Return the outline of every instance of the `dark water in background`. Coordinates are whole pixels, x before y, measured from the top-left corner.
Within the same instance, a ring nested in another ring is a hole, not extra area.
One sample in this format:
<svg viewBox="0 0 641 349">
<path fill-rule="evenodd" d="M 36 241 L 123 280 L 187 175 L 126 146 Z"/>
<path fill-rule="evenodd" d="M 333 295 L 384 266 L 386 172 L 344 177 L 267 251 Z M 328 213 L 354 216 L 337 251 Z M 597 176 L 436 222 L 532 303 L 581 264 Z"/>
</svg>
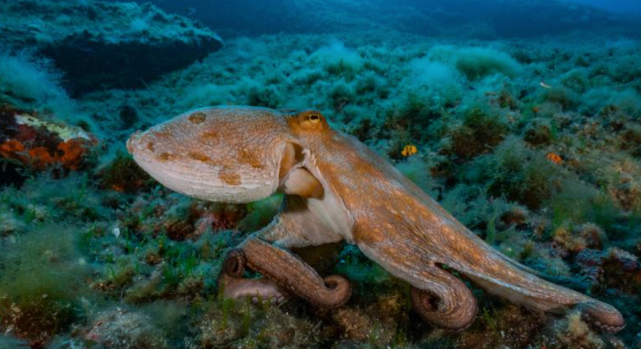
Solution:
<svg viewBox="0 0 641 349">
<path fill-rule="evenodd" d="M 253 0 L 221 2 L 217 1 L 187 0 L 178 2 L 169 0 L 154 0 L 153 3 L 166 10 L 200 20 L 217 31 L 234 35 L 288 32 L 298 33 L 343 31 L 342 30 L 386 27 L 426 35 L 440 34 L 435 26 L 444 29 L 477 22 L 489 24 L 495 37 L 529 37 L 542 35 L 559 34 L 573 30 L 601 31 L 616 28 L 627 35 L 638 36 L 641 31 L 641 25 L 635 14 L 641 14 L 641 4 L 633 0 L 604 1 L 600 0 L 569 0 L 565 1 L 545 0 L 512 1 L 440 0 L 421 1 L 415 0 L 382 1 L 378 0 L 340 1 Z M 574 7 L 566 4 L 579 4 Z"/>
<path fill-rule="evenodd" d="M 564 1 L 582 4 L 593 6 L 604 10 L 619 13 L 637 13 L 641 12 L 641 2 L 632 0 L 564 0 Z"/>
</svg>

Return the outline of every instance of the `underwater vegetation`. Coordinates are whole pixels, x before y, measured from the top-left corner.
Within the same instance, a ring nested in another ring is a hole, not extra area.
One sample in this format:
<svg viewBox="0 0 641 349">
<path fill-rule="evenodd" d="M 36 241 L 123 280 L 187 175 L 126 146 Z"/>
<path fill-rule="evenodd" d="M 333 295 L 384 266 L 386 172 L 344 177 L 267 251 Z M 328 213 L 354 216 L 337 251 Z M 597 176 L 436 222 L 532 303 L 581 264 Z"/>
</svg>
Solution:
<svg viewBox="0 0 641 349">
<path fill-rule="evenodd" d="M 433 13 L 424 7 L 418 14 L 380 10 L 369 22 L 326 10 L 336 2 L 313 2 L 319 11 L 286 13 L 311 28 L 295 33 L 276 29 L 265 35 L 241 36 L 262 31 L 247 11 L 240 30 L 206 21 L 205 5 L 198 2 L 195 15 L 224 36 L 226 46 L 206 25 L 145 5 L 85 1 L 57 2 L 20 0 L 0 2 L 0 231 L 0 348 L 501 348 L 637 348 L 641 343 L 641 100 L 641 43 L 629 31 L 577 31 L 543 37 L 504 37 L 507 24 L 480 17 L 470 26 L 443 25 L 472 14 L 447 10 Z M 326 273 L 343 274 L 353 281 L 353 295 L 343 307 L 330 313 L 293 298 L 279 306 L 224 301 L 217 279 L 225 253 L 251 233 L 270 223 L 282 200 L 278 195 L 255 203 L 233 205 L 198 201 L 169 191 L 153 180 L 127 155 L 124 142 L 130 134 L 191 109 L 212 105 L 249 105 L 285 109 L 319 109 L 334 127 L 353 135 L 388 160 L 485 241 L 554 282 L 616 306 L 624 315 L 628 326 L 615 336 L 596 333 L 576 313 L 553 317 L 515 306 L 473 288 L 480 307 L 476 321 L 465 331 L 453 333 L 435 328 L 422 321 L 409 304 L 409 287 L 370 261 L 354 246 L 343 246 Z M 610 15 L 582 8 L 567 10 L 569 27 L 581 29 L 581 16 L 590 12 L 596 27 L 611 26 Z M 123 71 L 104 74 L 96 68 L 125 56 L 132 60 Z M 538 17 L 522 7 L 491 2 L 491 8 L 528 14 L 533 22 Z M 88 59 L 73 52 L 85 44 L 104 54 Z M 395 28 L 380 25 L 381 30 L 364 30 L 383 17 Z M 351 1 L 347 11 L 355 12 L 359 4 Z M 186 17 L 187 7 L 173 9 Z M 331 25 L 342 22 L 350 31 Z M 159 2 L 158 7 L 181 6 Z M 559 28 L 546 27 L 549 35 Z"/>
</svg>

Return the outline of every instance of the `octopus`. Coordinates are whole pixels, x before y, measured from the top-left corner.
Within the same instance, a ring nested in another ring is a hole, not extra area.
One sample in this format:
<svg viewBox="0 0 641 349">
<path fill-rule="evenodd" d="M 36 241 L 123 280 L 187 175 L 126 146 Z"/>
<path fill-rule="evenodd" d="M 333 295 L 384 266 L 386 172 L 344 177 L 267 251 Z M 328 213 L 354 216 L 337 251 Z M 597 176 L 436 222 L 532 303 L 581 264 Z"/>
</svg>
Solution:
<svg viewBox="0 0 641 349">
<path fill-rule="evenodd" d="M 476 285 L 491 294 L 536 311 L 557 314 L 576 311 L 597 330 L 614 333 L 626 326 L 623 317 L 613 306 L 545 280 L 535 271 L 502 254 L 462 224 L 392 165 L 355 138 L 332 128 L 320 112 L 312 110 L 297 112 L 254 107 L 222 106 L 190 111 L 130 137 L 126 146 L 136 162 L 155 179 L 172 190 L 198 199 L 229 203 L 248 203 L 263 199 L 275 193 L 283 193 L 283 199 L 279 213 L 268 226 L 247 236 L 243 243 L 228 251 L 218 280 L 227 298 L 279 302 L 294 295 L 317 306 L 330 309 L 342 306 L 350 297 L 352 288 L 349 280 L 341 275 L 320 276 L 318 271 L 293 251 L 297 249 L 340 243 L 355 244 L 362 253 L 393 275 L 411 284 L 410 298 L 415 310 L 426 321 L 443 329 L 462 330 L 469 326 L 477 315 L 478 303 L 466 282 Z M 243 277 L 247 268 L 262 274 L 260 278 Z"/>
</svg>

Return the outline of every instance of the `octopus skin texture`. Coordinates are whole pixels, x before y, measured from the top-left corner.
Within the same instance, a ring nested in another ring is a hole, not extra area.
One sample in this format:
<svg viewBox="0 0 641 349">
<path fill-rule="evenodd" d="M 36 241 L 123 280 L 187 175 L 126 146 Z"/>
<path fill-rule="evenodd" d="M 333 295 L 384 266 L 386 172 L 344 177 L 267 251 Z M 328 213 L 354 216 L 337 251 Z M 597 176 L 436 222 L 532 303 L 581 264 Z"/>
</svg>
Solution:
<svg viewBox="0 0 641 349">
<path fill-rule="evenodd" d="M 612 306 L 542 279 L 529 269 L 503 255 L 469 230 L 390 164 L 353 137 L 331 128 L 322 114 L 316 111 L 290 112 L 257 107 L 225 106 L 190 111 L 149 129 L 132 135 L 126 144 L 136 162 L 154 178 L 172 190 L 203 200 L 232 203 L 247 203 L 265 198 L 277 192 L 285 194 L 281 209 L 271 224 L 250 236 L 227 256 L 220 280 L 227 297 L 281 300 L 292 294 L 324 308 L 338 307 L 349 299 L 351 288 L 348 279 L 338 275 L 322 277 L 291 250 L 298 248 L 344 242 L 357 245 L 364 254 L 394 275 L 410 284 L 412 303 L 423 319 L 442 328 L 460 330 L 471 324 L 477 312 L 477 302 L 469 288 L 453 271 L 490 293 L 514 303 L 544 312 L 562 314 L 570 310 L 580 311 L 584 319 L 599 330 L 615 333 L 626 325 L 622 315 Z M 243 279 L 245 267 L 257 271 L 266 278 Z"/>
</svg>

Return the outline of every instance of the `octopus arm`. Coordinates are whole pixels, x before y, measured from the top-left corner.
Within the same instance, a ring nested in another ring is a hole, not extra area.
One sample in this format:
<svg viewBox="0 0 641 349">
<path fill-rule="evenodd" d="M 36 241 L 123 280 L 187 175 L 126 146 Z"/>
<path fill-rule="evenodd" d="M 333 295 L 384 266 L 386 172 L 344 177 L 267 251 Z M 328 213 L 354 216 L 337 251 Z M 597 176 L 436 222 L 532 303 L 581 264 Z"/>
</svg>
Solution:
<svg viewBox="0 0 641 349">
<path fill-rule="evenodd" d="M 417 312 L 427 321 L 440 327 L 452 330 L 463 330 L 473 322 L 477 312 L 477 303 L 475 298 L 463 281 L 429 260 L 428 256 L 422 254 L 413 249 L 397 244 L 382 243 L 376 244 L 359 243 L 358 245 L 362 252 L 395 276 L 406 281 L 412 285 L 411 294 L 412 302 Z"/>
<path fill-rule="evenodd" d="M 432 260 L 456 270 L 482 288 L 490 293 L 526 307 L 553 313 L 563 313 L 571 309 L 579 309 L 584 319 L 600 330 L 608 332 L 617 332 L 625 326 L 625 322 L 619 311 L 612 306 L 569 289 L 547 281 L 533 274 L 530 269 L 510 259 L 481 239 L 459 222 L 447 217 L 438 222 L 419 226 L 403 225 L 397 233 L 407 238 L 398 240 L 410 241 L 413 248 L 431 256 Z"/>
<path fill-rule="evenodd" d="M 286 196 L 282 211 L 270 225 L 247 238 L 243 243 L 229 253 L 226 259 L 221 278 L 229 285 L 225 286 L 242 288 L 224 292 L 232 295 L 249 293 L 245 289 L 261 289 L 273 293 L 273 287 L 266 288 L 264 280 L 248 281 L 242 277 L 245 266 L 261 274 L 274 283 L 286 293 L 291 293 L 321 307 L 328 308 L 335 308 L 346 302 L 351 295 L 351 285 L 347 279 L 339 275 L 331 275 L 323 278 L 308 264 L 289 250 L 289 248 L 321 245 L 332 242 L 341 241 L 338 237 L 329 233 L 315 221 L 303 204 L 300 198 L 293 196 Z"/>
</svg>

